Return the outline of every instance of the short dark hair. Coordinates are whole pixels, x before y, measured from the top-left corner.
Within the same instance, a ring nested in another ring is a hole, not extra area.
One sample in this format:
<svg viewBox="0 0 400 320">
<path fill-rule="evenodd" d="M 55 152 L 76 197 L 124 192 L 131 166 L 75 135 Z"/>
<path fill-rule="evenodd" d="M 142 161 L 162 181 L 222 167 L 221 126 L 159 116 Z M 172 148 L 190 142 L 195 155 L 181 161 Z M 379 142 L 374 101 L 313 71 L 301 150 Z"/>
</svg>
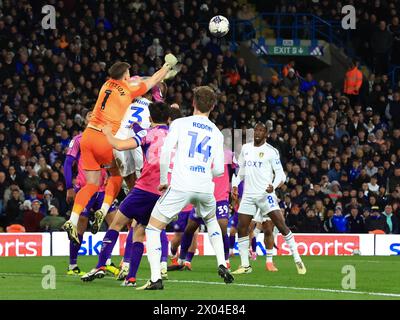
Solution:
<svg viewBox="0 0 400 320">
<path fill-rule="evenodd" d="M 168 104 L 161 102 L 157 102 L 155 103 L 151 103 L 149 106 L 150 116 L 152 120 L 152 122 L 159 123 L 167 123 L 170 116 L 170 107 Z"/>
<path fill-rule="evenodd" d="M 171 122 L 177 119 L 182 117 L 183 116 L 181 110 L 177 108 L 171 108 L 170 106 L 170 120 Z"/>
<path fill-rule="evenodd" d="M 125 62 L 115 62 L 109 69 L 109 74 L 111 78 L 116 80 L 120 80 L 124 77 L 123 76 L 125 73 L 131 66 L 129 63 Z"/>
<path fill-rule="evenodd" d="M 268 128 L 266 124 L 260 121 L 256 123 L 254 127 L 254 130 L 257 126 L 261 126 L 266 130 L 264 131 L 268 132 Z"/>
<path fill-rule="evenodd" d="M 202 113 L 206 113 L 212 110 L 217 100 L 216 94 L 212 88 L 208 86 L 201 86 L 199 87 L 198 87 L 193 90 L 194 94 L 194 102 L 197 109 Z"/>
</svg>

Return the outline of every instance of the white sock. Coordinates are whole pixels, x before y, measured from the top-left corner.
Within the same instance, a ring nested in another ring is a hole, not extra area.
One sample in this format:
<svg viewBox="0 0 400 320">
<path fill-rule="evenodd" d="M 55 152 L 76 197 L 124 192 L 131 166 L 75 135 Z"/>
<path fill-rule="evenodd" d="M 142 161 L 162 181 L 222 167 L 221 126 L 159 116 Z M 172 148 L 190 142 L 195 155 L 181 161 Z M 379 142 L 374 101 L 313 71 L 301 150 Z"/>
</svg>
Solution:
<svg viewBox="0 0 400 320">
<path fill-rule="evenodd" d="M 79 265 L 76 264 L 73 264 L 71 265 L 70 263 L 69 268 L 69 270 L 72 270 Z"/>
<path fill-rule="evenodd" d="M 267 263 L 272 262 L 273 262 L 273 249 L 266 249 L 266 261 Z"/>
<path fill-rule="evenodd" d="M 161 261 L 161 269 L 167 269 L 167 262 L 163 261 L 162 263 Z"/>
<path fill-rule="evenodd" d="M 218 266 L 221 265 L 226 266 L 224 248 L 223 240 L 222 236 L 222 232 L 217 220 L 216 217 L 213 217 L 205 221 L 208 232 L 209 239 L 215 252 L 217 260 Z"/>
<path fill-rule="evenodd" d="M 70 220 L 72 224 L 76 227 L 77 226 L 80 215 L 74 212 L 72 212 L 69 220 Z"/>
<path fill-rule="evenodd" d="M 260 234 L 261 230 L 257 228 L 255 228 L 253 232 L 253 235 L 256 239 L 259 234 Z"/>
<path fill-rule="evenodd" d="M 161 258 L 161 245 L 160 234 L 162 230 L 156 228 L 149 224 L 145 229 L 146 237 L 146 243 L 147 257 L 150 265 L 151 271 L 151 282 L 155 282 L 161 279 L 161 266 L 160 262 Z"/>
<path fill-rule="evenodd" d="M 250 242 L 249 240 L 249 236 L 245 236 L 245 237 L 238 238 L 238 244 L 239 252 L 241 260 L 241 266 L 243 267 L 247 267 L 250 265 L 249 262 L 248 250 Z"/>
<path fill-rule="evenodd" d="M 105 216 L 107 214 L 110 208 L 110 205 L 104 202 L 103 203 L 101 207 L 101 209 Z"/>
<path fill-rule="evenodd" d="M 185 260 L 180 259 L 182 258 L 178 258 L 177 262 L 179 265 L 183 265 L 185 261 Z"/>
<path fill-rule="evenodd" d="M 123 262 L 122 267 L 125 268 L 129 269 L 130 263 L 128 262 Z"/>
<path fill-rule="evenodd" d="M 106 266 L 112 265 L 111 264 L 111 258 L 108 258 L 106 261 Z"/>
<path fill-rule="evenodd" d="M 286 235 L 284 236 L 285 240 L 286 244 L 287 243 L 292 254 L 295 262 L 300 262 L 302 261 L 297 249 L 297 244 L 294 239 L 294 236 L 291 231 Z"/>
</svg>

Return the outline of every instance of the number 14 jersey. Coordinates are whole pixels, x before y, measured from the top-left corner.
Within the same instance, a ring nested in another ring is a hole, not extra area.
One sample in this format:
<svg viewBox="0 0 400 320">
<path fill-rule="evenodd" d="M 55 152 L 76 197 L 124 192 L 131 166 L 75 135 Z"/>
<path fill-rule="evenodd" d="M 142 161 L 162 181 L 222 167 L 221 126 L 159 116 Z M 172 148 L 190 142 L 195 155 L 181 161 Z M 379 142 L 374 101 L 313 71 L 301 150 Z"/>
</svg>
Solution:
<svg viewBox="0 0 400 320">
<path fill-rule="evenodd" d="M 178 119 L 172 122 L 169 133 L 164 142 L 160 159 L 161 163 L 160 180 L 161 184 L 166 184 L 171 154 L 176 145 L 176 150 L 174 158 L 174 165 L 171 177 L 171 188 L 178 190 L 191 192 L 214 193 L 214 184 L 212 180 L 214 176 L 218 176 L 224 174 L 224 140 L 221 131 L 205 116 L 194 115 L 189 117 Z"/>
</svg>

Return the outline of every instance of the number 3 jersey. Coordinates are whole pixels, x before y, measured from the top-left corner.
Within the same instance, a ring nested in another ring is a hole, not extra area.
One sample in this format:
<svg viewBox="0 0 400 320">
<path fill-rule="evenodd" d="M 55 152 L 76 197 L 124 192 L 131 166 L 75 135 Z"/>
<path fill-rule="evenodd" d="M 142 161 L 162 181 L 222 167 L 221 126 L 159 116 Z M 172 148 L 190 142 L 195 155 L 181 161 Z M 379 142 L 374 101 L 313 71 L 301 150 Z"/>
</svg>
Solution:
<svg viewBox="0 0 400 320">
<path fill-rule="evenodd" d="M 178 119 L 172 122 L 169 132 L 162 149 L 160 161 L 160 184 L 168 184 L 168 171 L 170 164 L 171 155 L 176 145 L 174 160 L 174 164 L 171 177 L 171 188 L 178 190 L 191 192 L 214 193 L 214 188 L 213 177 L 222 175 L 224 172 L 224 159 L 223 136 L 219 129 L 205 116 L 194 115 L 189 117 Z"/>
<path fill-rule="evenodd" d="M 121 125 L 115 136 L 116 138 L 121 139 L 127 139 L 131 138 L 135 135 L 132 129 L 132 124 L 135 122 L 140 122 L 141 127 L 145 129 L 150 128 L 150 115 L 149 106 L 151 103 L 151 101 L 145 98 L 141 97 L 137 97 L 129 106 L 125 113 L 123 118 L 121 122 Z"/>
<path fill-rule="evenodd" d="M 254 146 L 253 142 L 243 145 L 238 161 L 239 169 L 238 175 L 240 180 L 244 180 L 244 186 L 243 197 L 247 195 L 253 196 L 263 194 L 265 193 L 268 185 L 271 184 L 274 186 L 274 190 L 278 187 L 280 183 L 285 181 L 286 177 L 282 167 L 278 150 L 266 143 L 258 147 Z M 239 179 L 238 179 L 232 184 L 237 186 Z"/>
</svg>

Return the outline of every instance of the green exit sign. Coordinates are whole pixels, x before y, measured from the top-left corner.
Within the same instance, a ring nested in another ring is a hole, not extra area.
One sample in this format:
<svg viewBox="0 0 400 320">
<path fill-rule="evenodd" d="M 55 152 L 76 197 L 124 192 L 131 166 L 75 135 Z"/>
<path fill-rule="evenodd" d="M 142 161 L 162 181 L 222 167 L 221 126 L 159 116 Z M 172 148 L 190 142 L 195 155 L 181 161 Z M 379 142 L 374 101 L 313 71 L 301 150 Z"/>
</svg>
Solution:
<svg viewBox="0 0 400 320">
<path fill-rule="evenodd" d="M 268 53 L 271 55 L 280 55 L 301 56 L 306 56 L 310 55 L 309 48 L 310 47 L 300 46 L 268 46 Z"/>
</svg>

